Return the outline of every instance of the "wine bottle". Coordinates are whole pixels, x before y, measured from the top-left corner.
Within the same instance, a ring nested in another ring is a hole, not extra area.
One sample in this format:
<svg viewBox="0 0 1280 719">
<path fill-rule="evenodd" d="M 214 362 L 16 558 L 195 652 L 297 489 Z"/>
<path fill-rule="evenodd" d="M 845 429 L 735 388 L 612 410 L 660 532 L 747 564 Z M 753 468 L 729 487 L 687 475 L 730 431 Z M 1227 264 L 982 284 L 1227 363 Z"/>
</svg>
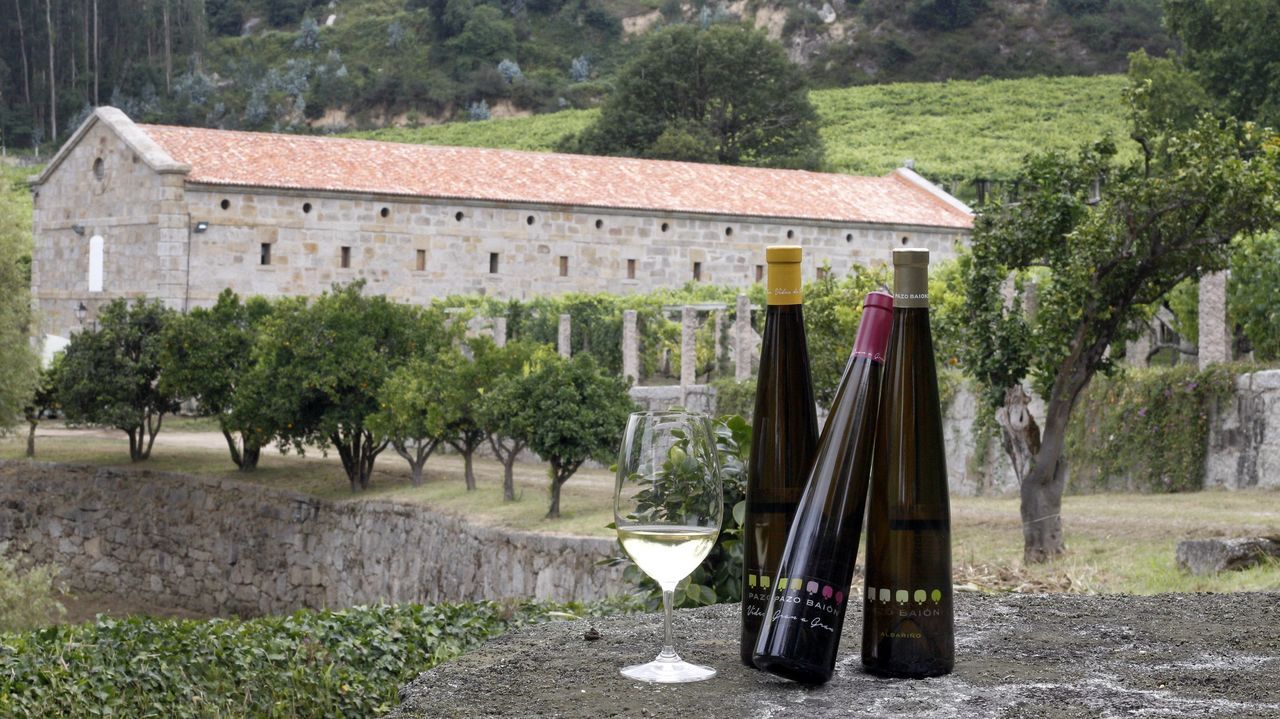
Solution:
<svg viewBox="0 0 1280 719">
<path fill-rule="evenodd" d="M 854 347 L 821 435 L 814 463 L 786 542 L 753 659 L 759 669 L 801 682 L 814 684 L 827 682 L 833 673 L 851 585 L 862 527 L 876 431 L 881 368 L 892 319 L 892 297 L 885 292 L 873 292 L 867 296 Z"/>
<path fill-rule="evenodd" d="M 748 666 L 752 666 L 752 655 L 788 530 L 801 495 L 817 442 L 818 429 L 803 319 L 801 277 L 802 249 L 797 246 L 771 246 L 765 251 L 768 266 L 766 315 L 752 431 L 752 443 L 747 467 L 746 510 L 742 531 L 744 551 L 742 619 L 740 658 Z"/>
<path fill-rule="evenodd" d="M 872 674 L 899 677 L 927 677 L 950 673 L 954 665 L 954 650 L 949 501 L 942 426 L 928 308 L 928 250 L 909 248 L 894 250 L 894 315 L 886 359 L 868 511 L 862 662 Z"/>
</svg>

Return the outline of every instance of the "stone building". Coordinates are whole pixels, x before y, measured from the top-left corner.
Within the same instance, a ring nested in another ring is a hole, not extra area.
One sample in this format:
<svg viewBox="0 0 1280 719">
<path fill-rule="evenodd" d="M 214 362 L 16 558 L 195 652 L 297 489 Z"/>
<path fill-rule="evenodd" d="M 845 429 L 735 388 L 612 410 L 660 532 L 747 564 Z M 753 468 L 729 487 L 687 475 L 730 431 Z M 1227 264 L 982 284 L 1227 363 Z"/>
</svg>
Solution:
<svg viewBox="0 0 1280 719">
<path fill-rule="evenodd" d="M 633 293 L 697 281 L 745 286 L 762 279 L 765 245 L 788 242 L 805 246 L 807 279 L 825 270 L 846 273 L 854 264 L 886 262 L 893 246 L 926 246 L 945 258 L 971 231 L 972 215 L 965 205 L 906 168 L 877 177 L 486 149 L 414 145 L 333 138 L 136 124 L 116 108 L 102 107 L 87 119 L 34 181 L 33 292 L 44 334 L 63 338 L 94 317 L 99 305 L 116 297 L 154 297 L 177 309 L 207 305 L 227 286 L 244 295 L 315 295 L 334 284 L 364 279 L 370 291 L 411 303 L 466 292 L 514 299 L 570 291 Z"/>
</svg>

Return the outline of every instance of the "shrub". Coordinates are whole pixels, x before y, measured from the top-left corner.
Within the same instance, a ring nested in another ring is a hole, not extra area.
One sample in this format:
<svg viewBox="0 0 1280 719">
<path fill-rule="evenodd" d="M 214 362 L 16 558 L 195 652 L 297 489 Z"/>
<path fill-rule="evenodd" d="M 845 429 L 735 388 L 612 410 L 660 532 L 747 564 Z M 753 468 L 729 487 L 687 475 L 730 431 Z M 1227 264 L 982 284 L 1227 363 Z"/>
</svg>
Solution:
<svg viewBox="0 0 1280 719">
<path fill-rule="evenodd" d="M 713 381 L 711 385 L 715 391 L 715 413 L 720 416 L 737 415 L 743 417 L 746 422 L 751 423 L 754 410 L 757 384 L 755 379 L 748 379 L 740 382 L 732 377 L 723 377 Z"/>
<path fill-rule="evenodd" d="M 63 591 L 56 578 L 58 573 L 57 567 L 46 565 L 20 571 L 12 560 L 0 556 L 0 631 L 5 632 L 27 630 L 59 619 L 66 611 L 57 598 Z"/>
<path fill-rule="evenodd" d="M 1192 491 L 1202 489 L 1211 409 L 1214 403 L 1230 396 L 1239 367 L 1218 364 L 1202 372 L 1189 365 L 1145 370 L 1130 369 L 1110 377 L 1096 377 L 1081 398 L 1068 426 L 1066 454 L 1069 460 L 1071 490 L 1078 491 L 1119 489 L 1131 491 L 1160 492 Z"/>
</svg>

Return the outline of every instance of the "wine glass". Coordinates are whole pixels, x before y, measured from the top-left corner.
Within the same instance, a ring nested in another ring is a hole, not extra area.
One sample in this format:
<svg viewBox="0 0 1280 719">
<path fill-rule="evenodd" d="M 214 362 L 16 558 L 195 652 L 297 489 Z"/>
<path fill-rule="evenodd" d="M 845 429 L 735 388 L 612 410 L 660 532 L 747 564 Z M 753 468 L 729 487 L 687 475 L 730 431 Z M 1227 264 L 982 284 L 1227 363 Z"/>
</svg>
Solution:
<svg viewBox="0 0 1280 719">
<path fill-rule="evenodd" d="M 696 569 L 716 544 L 723 515 L 722 481 L 713 428 L 708 417 L 694 412 L 674 410 L 631 413 L 620 447 L 614 505 L 615 522 L 622 547 L 638 567 L 658 583 L 662 590 L 664 610 L 664 643 L 660 654 L 651 662 L 626 667 L 620 670 L 625 677 L 649 682 L 678 683 L 706 680 L 717 674 L 714 668 L 687 663 L 674 650 L 671 625 L 673 593 L 678 583 Z"/>
</svg>

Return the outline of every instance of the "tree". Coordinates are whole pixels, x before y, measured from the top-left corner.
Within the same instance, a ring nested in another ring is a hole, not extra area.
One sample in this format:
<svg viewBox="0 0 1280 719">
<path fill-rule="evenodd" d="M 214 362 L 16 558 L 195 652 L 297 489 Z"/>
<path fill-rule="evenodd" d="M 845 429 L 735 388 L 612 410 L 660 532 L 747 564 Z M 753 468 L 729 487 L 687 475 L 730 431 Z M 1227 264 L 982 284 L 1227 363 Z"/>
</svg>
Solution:
<svg viewBox="0 0 1280 719">
<path fill-rule="evenodd" d="M 681 23 L 648 35 L 636 57 L 619 73 L 616 90 L 605 103 L 598 121 L 564 146 L 568 150 L 594 154 L 664 158 L 758 166 L 815 169 L 821 165 L 823 153 L 816 112 L 809 102 L 805 74 L 787 59 L 785 51 L 759 31 L 731 25 L 714 25 L 704 30 Z"/>
<path fill-rule="evenodd" d="M 525 381 L 519 383 L 509 396 L 509 410 L 520 417 L 512 420 L 509 428 L 549 465 L 551 499 L 547 519 L 560 517 L 560 493 L 562 487 L 588 457 L 604 463 L 612 462 L 627 419 L 634 406 L 628 394 L 626 380 L 603 372 L 591 357 L 582 355 L 567 359 L 548 353 L 536 355 Z"/>
<path fill-rule="evenodd" d="M 839 279 L 829 273 L 823 278 L 809 284 L 804 288 L 806 337 L 816 401 L 823 406 L 830 406 L 851 353 L 862 310 L 862 303 L 868 293 L 885 285 L 889 278 L 884 268 L 866 268 L 855 264 L 851 275 Z"/>
<path fill-rule="evenodd" d="M 55 356 L 53 360 L 48 366 L 41 369 L 33 393 L 23 409 L 24 418 L 29 425 L 26 450 L 26 457 L 35 457 L 35 442 L 36 432 L 39 422 L 46 413 L 58 409 L 59 405 L 56 392 L 58 381 L 57 373 L 61 362 L 61 354 Z"/>
<path fill-rule="evenodd" d="M 441 313 L 393 303 L 383 296 L 364 296 L 362 281 L 335 287 L 309 303 L 302 299 L 282 300 L 264 324 L 254 350 L 254 367 L 246 382 L 245 401 L 236 403 L 244 414 L 235 420 L 273 437 L 281 446 L 303 453 L 306 447 L 337 450 L 353 491 L 367 489 L 376 457 L 388 446 L 389 438 L 376 433 L 366 420 L 379 410 L 378 392 L 396 369 L 440 344 L 446 333 Z"/>
<path fill-rule="evenodd" d="M 97 330 L 78 333 L 71 338 L 61 362 L 56 392 L 69 422 L 115 427 L 128 434 L 131 460 L 136 462 L 148 459 L 165 414 L 178 410 L 178 400 L 161 382 L 161 356 L 162 334 L 175 313 L 157 301 L 138 300 L 132 304 L 117 298 L 100 310 Z"/>
<path fill-rule="evenodd" d="M 1192 73 L 1205 91 L 1219 102 L 1226 114 L 1272 126 L 1280 126 L 1280 75 L 1276 69 L 1280 64 L 1280 46 L 1274 40 L 1280 33 L 1280 6 L 1272 0 L 1167 0 L 1164 4 L 1166 26 L 1180 39 L 1183 49 L 1179 63 Z"/>
<path fill-rule="evenodd" d="M 449 394 L 453 419 L 448 426 L 445 440 L 464 457 L 464 475 L 467 492 L 477 489 L 473 463 L 474 453 L 489 435 L 480 418 L 480 404 L 486 392 L 490 390 L 503 372 L 510 371 L 511 354 L 502 352 L 488 337 L 479 337 L 466 341 L 473 358 L 452 364 L 449 379 L 454 391 Z"/>
<path fill-rule="evenodd" d="M 269 301 L 256 296 L 244 302 L 229 288 L 220 294 L 213 308 L 195 308 L 186 315 L 175 317 L 165 330 L 161 350 L 162 384 L 166 392 L 175 396 L 197 400 L 202 411 L 216 417 L 234 463 L 241 471 L 250 472 L 256 468 L 264 438 L 247 426 L 237 422 L 235 414 L 237 390 L 252 368 L 252 350 L 262 323 L 272 310 Z"/>
<path fill-rule="evenodd" d="M 1060 510 L 1066 475 L 1063 448 L 1070 412 L 1095 374 L 1111 369 L 1109 349 L 1133 338 L 1150 307 L 1183 279 L 1226 268 L 1230 241 L 1238 235 L 1266 230 L 1277 221 L 1276 196 L 1280 147 L 1273 137 L 1250 124 L 1204 117 L 1190 130 L 1159 136 L 1136 133 L 1142 158 L 1132 162 L 1118 162 L 1114 145 L 1107 140 L 1087 147 L 1075 158 L 1052 152 L 1029 157 L 1020 172 L 1018 203 L 986 205 L 975 220 L 972 261 L 966 267 L 968 322 L 965 365 L 986 390 L 1020 483 L 1025 561 L 1039 563 L 1065 551 Z M 1010 278 L 1034 276 L 1038 289 L 1038 303 L 1008 302 L 1004 292 Z M 1027 408 L 1023 381 L 1026 377 L 1048 403 L 1042 432 Z M 1100 200 L 1093 195 L 1099 181 L 1103 183 Z"/>
<path fill-rule="evenodd" d="M 503 489 L 504 501 L 515 501 L 513 468 L 517 457 L 527 446 L 528 437 L 532 435 L 536 421 L 533 412 L 523 412 L 522 399 L 530 389 L 525 385 L 530 382 L 532 364 L 540 361 L 538 352 L 551 353 L 551 348 L 527 342 L 512 342 L 501 348 L 497 348 L 488 356 L 490 388 L 478 399 L 477 416 L 479 424 L 484 430 L 496 458 L 504 465 Z"/>
<path fill-rule="evenodd" d="M 32 315 L 29 302 L 30 272 L 29 266 L 31 213 L 29 208 L 17 201 L 17 193 L 0 192 L 0 433 L 5 432 L 17 420 L 35 385 L 38 369 L 36 353 L 32 349 L 29 339 L 32 329 Z"/>
<path fill-rule="evenodd" d="M 460 389 L 456 382 L 457 367 L 468 360 L 451 346 L 431 355 L 416 358 L 392 372 L 378 393 L 379 410 L 368 419 L 369 427 L 376 433 L 388 439 L 394 451 L 407 461 L 411 470 L 411 485 L 420 486 L 423 481 L 423 469 L 427 460 L 446 438 L 449 427 L 457 421 L 456 412 L 459 403 L 455 398 Z"/>
<path fill-rule="evenodd" d="M 1269 361 L 1280 358 L 1280 304 L 1276 301 L 1280 294 L 1280 236 L 1271 233 L 1241 239 L 1235 248 L 1231 260 L 1231 271 L 1228 283 L 1228 307 L 1234 321 L 1239 324 L 1259 359 Z"/>
</svg>

